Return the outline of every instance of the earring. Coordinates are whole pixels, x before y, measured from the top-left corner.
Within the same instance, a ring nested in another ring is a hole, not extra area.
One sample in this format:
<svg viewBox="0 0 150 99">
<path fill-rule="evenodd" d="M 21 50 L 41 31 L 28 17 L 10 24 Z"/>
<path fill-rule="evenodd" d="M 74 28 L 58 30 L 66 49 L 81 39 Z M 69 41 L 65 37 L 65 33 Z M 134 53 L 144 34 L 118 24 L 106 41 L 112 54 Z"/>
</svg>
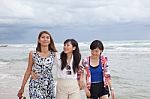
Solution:
<svg viewBox="0 0 150 99">
<path fill-rule="evenodd" d="M 75 50 L 77 48 L 75 47 L 72 49 Z"/>
</svg>

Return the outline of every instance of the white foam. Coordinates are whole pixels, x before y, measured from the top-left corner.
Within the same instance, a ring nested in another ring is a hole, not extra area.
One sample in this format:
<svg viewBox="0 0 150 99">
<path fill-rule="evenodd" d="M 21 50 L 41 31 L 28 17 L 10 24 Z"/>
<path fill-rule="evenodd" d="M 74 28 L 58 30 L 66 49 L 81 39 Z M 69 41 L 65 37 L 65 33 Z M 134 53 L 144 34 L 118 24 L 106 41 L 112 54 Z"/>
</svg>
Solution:
<svg viewBox="0 0 150 99">
<path fill-rule="evenodd" d="M 8 44 L 9 47 L 16 47 L 19 48 L 17 47 L 21 48 L 19 47 L 28 48 L 36 47 L 36 45 L 34 44 Z"/>
<path fill-rule="evenodd" d="M 9 62 L 4 62 L 0 61 L 0 65 L 7 65 Z M 1 67 L 2 66 L 0 66 L 0 67 Z"/>
<path fill-rule="evenodd" d="M 0 79 L 8 78 L 6 77 L 9 75 L 5 74 L 0 74 Z"/>
<path fill-rule="evenodd" d="M 127 48 L 129 47 L 118 47 L 117 46 L 116 51 L 126 51 L 139 52 L 149 52 L 150 50 L 150 48 L 141 48 L 131 47 Z"/>
<path fill-rule="evenodd" d="M 12 79 L 21 78 L 23 77 L 19 75 L 9 74 L 0 74 L 0 81 L 2 79 L 6 79 L 7 78 L 8 79 Z"/>
</svg>

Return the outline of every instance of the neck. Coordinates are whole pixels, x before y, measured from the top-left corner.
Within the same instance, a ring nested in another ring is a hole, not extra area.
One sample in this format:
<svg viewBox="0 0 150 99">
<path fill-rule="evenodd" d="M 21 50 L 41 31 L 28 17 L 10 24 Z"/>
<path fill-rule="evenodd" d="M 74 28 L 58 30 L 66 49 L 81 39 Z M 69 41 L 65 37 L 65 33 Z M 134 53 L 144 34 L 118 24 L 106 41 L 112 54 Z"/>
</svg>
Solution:
<svg viewBox="0 0 150 99">
<path fill-rule="evenodd" d="M 72 53 L 68 53 L 67 55 L 67 59 L 71 59 L 73 54 Z"/>
<path fill-rule="evenodd" d="M 48 48 L 49 47 L 41 47 L 41 52 L 46 53 L 49 51 Z"/>
<path fill-rule="evenodd" d="M 91 59 L 95 60 L 99 60 L 99 57 L 101 56 L 91 56 Z"/>
<path fill-rule="evenodd" d="M 73 54 L 72 53 L 68 53 L 67 56 L 67 63 L 70 64 L 71 60 Z"/>
</svg>

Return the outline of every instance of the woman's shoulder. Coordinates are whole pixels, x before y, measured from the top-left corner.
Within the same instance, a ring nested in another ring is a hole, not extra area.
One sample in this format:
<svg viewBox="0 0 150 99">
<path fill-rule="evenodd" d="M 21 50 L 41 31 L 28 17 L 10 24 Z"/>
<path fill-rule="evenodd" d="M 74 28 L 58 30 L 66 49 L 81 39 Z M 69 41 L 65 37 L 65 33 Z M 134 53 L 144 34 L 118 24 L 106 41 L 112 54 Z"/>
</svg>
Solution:
<svg viewBox="0 0 150 99">
<path fill-rule="evenodd" d="M 89 61 L 89 58 L 90 56 L 83 58 L 82 61 Z"/>
<path fill-rule="evenodd" d="M 108 58 L 106 56 L 102 55 L 101 56 L 101 63 L 104 64 L 106 65 L 104 66 L 108 66 Z"/>
<path fill-rule="evenodd" d="M 54 56 L 58 57 L 58 52 L 52 52 L 50 53 L 54 54 Z"/>
<path fill-rule="evenodd" d="M 82 64 L 84 67 L 88 67 L 89 65 L 89 56 L 82 59 Z"/>
<path fill-rule="evenodd" d="M 29 56 L 33 56 L 32 57 L 36 55 L 34 54 L 38 53 L 34 50 L 30 50 L 29 52 Z"/>
<path fill-rule="evenodd" d="M 100 58 L 103 60 L 108 60 L 107 56 L 103 55 L 102 54 Z"/>
</svg>

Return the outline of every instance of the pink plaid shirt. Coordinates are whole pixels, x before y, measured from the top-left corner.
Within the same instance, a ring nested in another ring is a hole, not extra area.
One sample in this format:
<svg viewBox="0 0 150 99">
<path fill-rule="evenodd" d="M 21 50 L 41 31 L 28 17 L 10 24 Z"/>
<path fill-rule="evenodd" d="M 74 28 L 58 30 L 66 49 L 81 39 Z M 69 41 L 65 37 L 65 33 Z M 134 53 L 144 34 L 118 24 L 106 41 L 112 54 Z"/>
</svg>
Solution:
<svg viewBox="0 0 150 99">
<path fill-rule="evenodd" d="M 103 64 L 101 64 L 103 72 L 103 75 L 104 87 L 108 86 L 108 81 L 112 79 L 111 78 L 109 67 L 107 61 L 108 61 L 107 57 L 103 56 L 99 57 L 101 58 L 101 63 Z M 82 64 L 85 68 L 86 74 L 86 80 L 87 88 L 90 89 L 91 83 L 91 77 L 90 70 L 89 65 L 90 67 L 89 63 L 90 65 L 89 61 L 89 57 L 86 58 L 82 60 Z"/>
</svg>

